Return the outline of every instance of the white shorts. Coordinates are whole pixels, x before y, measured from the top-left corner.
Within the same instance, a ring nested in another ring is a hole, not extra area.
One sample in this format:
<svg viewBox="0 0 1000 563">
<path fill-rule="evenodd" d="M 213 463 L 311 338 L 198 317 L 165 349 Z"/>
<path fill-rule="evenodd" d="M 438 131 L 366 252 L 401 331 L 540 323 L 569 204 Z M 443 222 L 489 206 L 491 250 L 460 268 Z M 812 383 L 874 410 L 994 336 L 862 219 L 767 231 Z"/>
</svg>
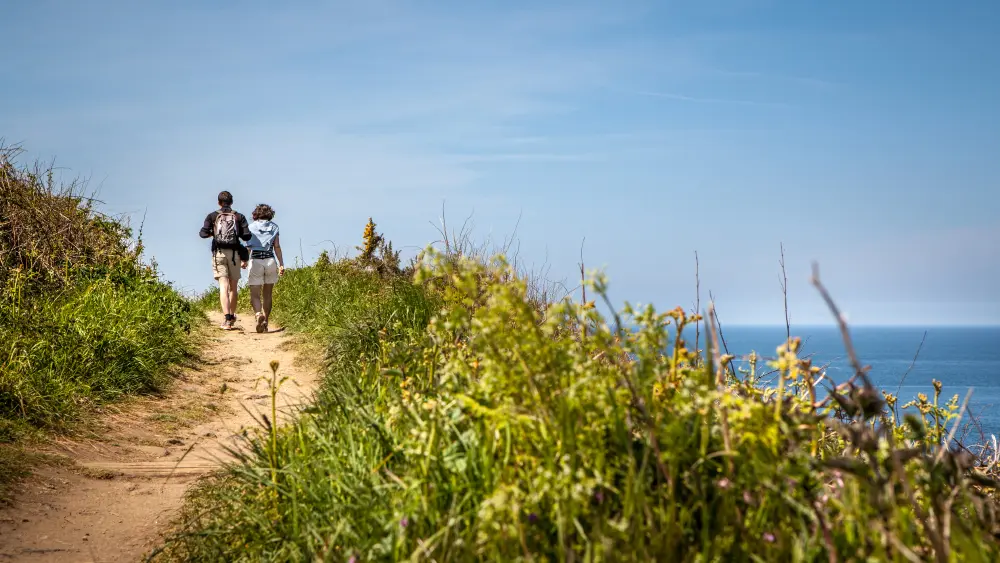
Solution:
<svg viewBox="0 0 1000 563">
<path fill-rule="evenodd" d="M 269 258 L 251 258 L 248 269 L 248 285 L 252 286 L 269 285 L 275 284 L 278 280 L 279 275 L 278 270 L 278 266 L 276 258 L 273 257 Z"/>
</svg>

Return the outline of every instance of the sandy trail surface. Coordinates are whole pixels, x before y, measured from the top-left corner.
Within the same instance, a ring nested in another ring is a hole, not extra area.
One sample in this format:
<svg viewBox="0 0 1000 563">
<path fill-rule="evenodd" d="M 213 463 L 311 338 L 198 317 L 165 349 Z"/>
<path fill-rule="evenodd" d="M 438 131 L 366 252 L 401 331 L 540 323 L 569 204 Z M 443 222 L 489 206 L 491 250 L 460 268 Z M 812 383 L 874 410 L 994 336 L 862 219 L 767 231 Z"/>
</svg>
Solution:
<svg viewBox="0 0 1000 563">
<path fill-rule="evenodd" d="M 246 330 L 228 332 L 217 329 L 222 320 L 221 313 L 209 316 L 213 328 L 202 332 L 207 339 L 198 362 L 177 372 L 177 381 L 161 396 L 136 399 L 112 414 L 105 415 L 82 437 L 58 438 L 44 448 L 57 462 L 39 467 L 21 487 L 11 508 L 0 509 L 0 562 L 85 562 L 140 561 L 158 544 L 166 528 L 182 504 L 186 490 L 229 458 L 226 447 L 240 447 L 242 432 L 257 425 L 250 413 L 270 413 L 269 385 L 260 378 L 270 378 L 270 361 L 279 361 L 279 375 L 292 378 L 281 387 L 278 398 L 280 424 L 288 421 L 295 409 L 306 402 L 320 379 L 314 363 L 299 358 L 290 336 L 274 326 L 269 333 L 256 334 L 250 317 L 242 314 L 240 322 Z"/>
</svg>

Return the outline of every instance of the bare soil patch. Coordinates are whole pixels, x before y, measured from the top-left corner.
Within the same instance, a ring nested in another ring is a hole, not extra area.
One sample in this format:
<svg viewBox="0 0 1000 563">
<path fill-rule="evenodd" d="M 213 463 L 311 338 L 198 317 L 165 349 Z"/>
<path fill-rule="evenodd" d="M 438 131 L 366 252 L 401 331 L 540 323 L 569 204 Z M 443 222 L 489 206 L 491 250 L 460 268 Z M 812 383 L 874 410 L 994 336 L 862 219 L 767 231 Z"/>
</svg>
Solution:
<svg viewBox="0 0 1000 563">
<path fill-rule="evenodd" d="M 299 356 L 291 335 L 273 327 L 271 333 L 257 334 L 244 316 L 241 320 L 247 330 L 226 332 L 216 328 L 222 321 L 221 314 L 210 315 L 211 327 L 201 331 L 207 341 L 198 365 L 183 369 L 170 389 L 161 396 L 138 399 L 104 417 L 79 435 L 50 440 L 38 453 L 49 462 L 37 467 L 15 495 L 12 507 L 0 509 L 0 562 L 83 562 L 138 561 L 156 545 L 191 485 L 230 458 L 225 447 L 240 447 L 240 435 L 256 425 L 252 415 L 271 412 L 268 385 L 260 379 L 270 377 L 270 361 L 280 362 L 279 375 L 291 377 L 278 392 L 279 424 L 286 422 L 309 397 L 319 381 L 317 365 Z"/>
</svg>

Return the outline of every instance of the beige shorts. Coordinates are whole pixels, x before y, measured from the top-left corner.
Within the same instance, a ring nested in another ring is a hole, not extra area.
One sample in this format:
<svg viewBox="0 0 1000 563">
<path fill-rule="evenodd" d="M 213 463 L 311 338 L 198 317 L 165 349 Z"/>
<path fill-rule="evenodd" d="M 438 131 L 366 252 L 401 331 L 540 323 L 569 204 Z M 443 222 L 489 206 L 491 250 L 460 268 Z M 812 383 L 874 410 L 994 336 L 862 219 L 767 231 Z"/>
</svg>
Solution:
<svg viewBox="0 0 1000 563">
<path fill-rule="evenodd" d="M 248 280 L 248 285 L 252 286 L 267 285 L 274 285 L 278 280 L 279 274 L 279 270 L 277 262 L 275 258 L 251 258 L 249 263 Z"/>
<path fill-rule="evenodd" d="M 238 281 L 241 277 L 241 261 L 235 250 L 227 249 L 219 249 L 214 253 L 212 262 L 214 277 L 216 280 L 228 277 L 229 279 Z"/>
</svg>

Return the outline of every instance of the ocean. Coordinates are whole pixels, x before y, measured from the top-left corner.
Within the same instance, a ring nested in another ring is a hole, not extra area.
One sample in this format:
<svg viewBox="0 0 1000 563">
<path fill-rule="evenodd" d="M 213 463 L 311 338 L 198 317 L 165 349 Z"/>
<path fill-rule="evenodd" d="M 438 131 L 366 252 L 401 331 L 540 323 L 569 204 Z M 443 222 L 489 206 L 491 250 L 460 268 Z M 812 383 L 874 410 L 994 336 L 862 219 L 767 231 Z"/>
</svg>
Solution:
<svg viewBox="0 0 1000 563">
<path fill-rule="evenodd" d="M 944 383 L 940 403 L 945 403 L 957 394 L 960 405 L 968 390 L 973 389 L 968 410 L 973 416 L 964 416 L 962 426 L 974 417 L 978 422 L 969 428 L 964 443 L 977 443 L 993 434 L 1000 440 L 1000 327 L 945 327 L 933 328 L 885 327 L 852 327 L 850 333 L 861 364 L 871 366 L 869 376 L 875 385 L 894 394 L 898 392 L 900 406 L 913 399 L 921 392 L 933 397 L 932 380 L 936 379 Z M 838 383 L 844 382 L 853 374 L 839 330 L 835 327 L 801 327 L 792 325 L 792 336 L 801 336 L 803 343 L 800 356 L 810 355 L 817 366 L 829 365 L 827 372 Z M 755 350 L 759 356 L 774 358 L 777 347 L 785 341 L 785 327 L 765 327 L 723 326 L 722 332 L 731 353 L 740 356 Z M 685 337 L 691 340 L 695 334 L 685 331 Z"/>
</svg>

